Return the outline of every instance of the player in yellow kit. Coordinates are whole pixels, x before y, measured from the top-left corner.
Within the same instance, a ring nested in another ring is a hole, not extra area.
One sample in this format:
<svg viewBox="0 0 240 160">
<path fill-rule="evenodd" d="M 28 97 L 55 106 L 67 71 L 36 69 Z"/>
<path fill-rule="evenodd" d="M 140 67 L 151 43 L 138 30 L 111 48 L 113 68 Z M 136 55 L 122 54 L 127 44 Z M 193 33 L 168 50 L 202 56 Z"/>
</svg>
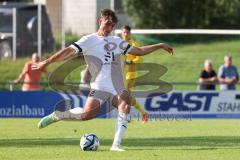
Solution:
<svg viewBox="0 0 240 160">
<path fill-rule="evenodd" d="M 126 89 L 130 91 L 133 86 L 134 86 L 135 82 L 134 80 L 137 76 L 137 71 L 136 73 L 137 67 L 137 63 L 143 62 L 142 61 L 142 57 L 134 55 L 128 54 L 125 59 L 124 62 L 123 72 L 125 82 L 124 82 Z M 139 47 L 139 45 L 131 36 L 131 30 L 130 26 L 123 26 L 121 32 L 121 37 L 132 46 Z M 145 124 L 148 120 L 148 115 L 144 109 L 142 107 L 136 100 L 137 99 L 132 99 L 132 104 L 142 115 L 143 124 L 144 122 Z"/>
</svg>

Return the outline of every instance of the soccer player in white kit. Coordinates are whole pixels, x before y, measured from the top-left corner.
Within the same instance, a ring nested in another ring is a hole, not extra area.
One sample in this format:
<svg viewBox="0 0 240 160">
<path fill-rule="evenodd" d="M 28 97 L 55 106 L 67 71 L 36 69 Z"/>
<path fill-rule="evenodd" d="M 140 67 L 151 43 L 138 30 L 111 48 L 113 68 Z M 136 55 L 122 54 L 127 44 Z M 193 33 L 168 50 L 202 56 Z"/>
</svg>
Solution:
<svg viewBox="0 0 240 160">
<path fill-rule="evenodd" d="M 128 125 L 128 120 L 131 104 L 131 96 L 124 86 L 121 67 L 121 61 L 120 54 L 126 55 L 129 53 L 140 56 L 148 54 L 158 49 L 163 49 L 169 53 L 173 54 L 173 49 L 166 44 L 161 43 L 157 44 L 140 47 L 134 47 L 124 41 L 119 37 L 110 35 L 113 30 L 115 25 L 117 22 L 117 18 L 114 12 L 109 9 L 103 9 L 99 19 L 99 28 L 97 32 L 83 37 L 78 41 L 54 54 L 46 60 L 33 65 L 33 69 L 41 69 L 54 62 L 69 59 L 76 54 L 83 54 L 85 60 L 92 77 L 92 82 L 90 83 L 91 89 L 85 104 L 82 109 L 79 107 L 64 112 L 56 111 L 49 115 L 42 118 L 38 124 L 38 128 L 43 128 L 54 122 L 65 119 L 72 119 L 81 121 L 91 119 L 95 117 L 102 103 L 108 99 L 110 99 L 112 103 L 118 110 L 118 115 L 116 125 L 115 134 L 112 146 L 110 150 L 113 151 L 124 151 L 120 146 L 122 138 Z"/>
</svg>

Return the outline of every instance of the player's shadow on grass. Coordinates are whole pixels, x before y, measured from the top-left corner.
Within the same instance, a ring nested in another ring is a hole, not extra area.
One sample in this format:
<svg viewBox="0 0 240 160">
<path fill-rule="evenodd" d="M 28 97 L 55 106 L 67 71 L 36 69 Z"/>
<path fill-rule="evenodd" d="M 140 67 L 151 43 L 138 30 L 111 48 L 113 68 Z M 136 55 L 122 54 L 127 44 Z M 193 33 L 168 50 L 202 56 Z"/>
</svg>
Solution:
<svg viewBox="0 0 240 160">
<path fill-rule="evenodd" d="M 159 147 L 192 147 L 196 147 L 202 149 L 206 148 L 211 149 L 216 149 L 222 147 L 227 148 L 225 147 L 229 147 L 240 148 L 240 136 L 200 136 L 198 137 L 177 137 L 149 138 L 127 138 L 123 140 L 123 145 L 129 147 L 139 149 L 141 150 L 141 146 L 144 146 L 143 150 L 146 150 L 148 148 L 152 150 L 153 149 Z M 0 139 L 0 148 L 3 147 L 20 147 L 18 148 L 25 147 L 54 146 L 58 146 L 58 147 L 62 145 L 71 146 L 75 146 L 79 145 L 79 139 L 75 138 L 52 138 L 40 139 L 35 138 L 37 139 Z M 100 141 L 101 145 L 106 146 L 111 146 L 112 143 L 112 139 L 101 139 L 101 137 L 100 136 Z"/>
</svg>

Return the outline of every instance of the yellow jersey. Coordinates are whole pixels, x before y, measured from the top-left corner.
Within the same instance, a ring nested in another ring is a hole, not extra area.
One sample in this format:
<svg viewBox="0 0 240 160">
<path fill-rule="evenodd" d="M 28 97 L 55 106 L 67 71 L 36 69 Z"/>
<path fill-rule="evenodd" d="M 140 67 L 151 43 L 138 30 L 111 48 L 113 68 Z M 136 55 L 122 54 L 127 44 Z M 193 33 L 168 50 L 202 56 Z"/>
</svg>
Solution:
<svg viewBox="0 0 240 160">
<path fill-rule="evenodd" d="M 135 81 L 134 80 L 137 76 L 136 67 L 138 66 L 135 64 L 142 62 L 143 59 L 142 56 L 131 55 L 131 53 L 129 53 L 125 58 L 124 62 L 131 62 L 128 64 L 124 64 L 123 75 L 124 73 L 124 82 L 125 86 L 129 91 L 130 89 L 130 88 L 134 86 Z M 131 39 L 127 41 L 130 45 L 138 47 L 139 45 L 135 40 L 131 38 Z"/>
<path fill-rule="evenodd" d="M 129 54 L 127 54 L 126 61 L 130 62 L 131 61 L 133 63 L 140 63 L 142 61 L 142 57 L 141 56 L 137 56 Z M 135 46 L 138 47 L 139 46 L 139 42 L 138 44 L 134 39 L 131 38 L 131 39 L 127 41 L 131 46 Z"/>
</svg>

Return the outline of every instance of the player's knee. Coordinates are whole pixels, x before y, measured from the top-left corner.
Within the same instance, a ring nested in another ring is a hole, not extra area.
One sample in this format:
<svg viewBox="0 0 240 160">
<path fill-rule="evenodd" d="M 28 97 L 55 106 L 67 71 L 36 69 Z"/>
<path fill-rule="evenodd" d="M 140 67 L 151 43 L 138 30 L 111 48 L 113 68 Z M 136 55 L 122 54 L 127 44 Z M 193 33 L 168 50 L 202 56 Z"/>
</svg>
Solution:
<svg viewBox="0 0 240 160">
<path fill-rule="evenodd" d="M 131 106 L 125 103 L 123 103 L 120 105 L 119 106 L 118 108 L 119 112 L 125 113 L 129 113 L 130 111 Z"/>
<path fill-rule="evenodd" d="M 124 113 L 130 113 L 131 106 L 130 105 L 126 105 L 126 109 L 125 110 L 126 112 Z"/>
<path fill-rule="evenodd" d="M 120 96 L 120 101 L 124 101 L 127 105 L 131 105 L 131 96 L 129 92 L 127 91 L 126 91 L 122 92 L 122 94 Z"/>
</svg>

